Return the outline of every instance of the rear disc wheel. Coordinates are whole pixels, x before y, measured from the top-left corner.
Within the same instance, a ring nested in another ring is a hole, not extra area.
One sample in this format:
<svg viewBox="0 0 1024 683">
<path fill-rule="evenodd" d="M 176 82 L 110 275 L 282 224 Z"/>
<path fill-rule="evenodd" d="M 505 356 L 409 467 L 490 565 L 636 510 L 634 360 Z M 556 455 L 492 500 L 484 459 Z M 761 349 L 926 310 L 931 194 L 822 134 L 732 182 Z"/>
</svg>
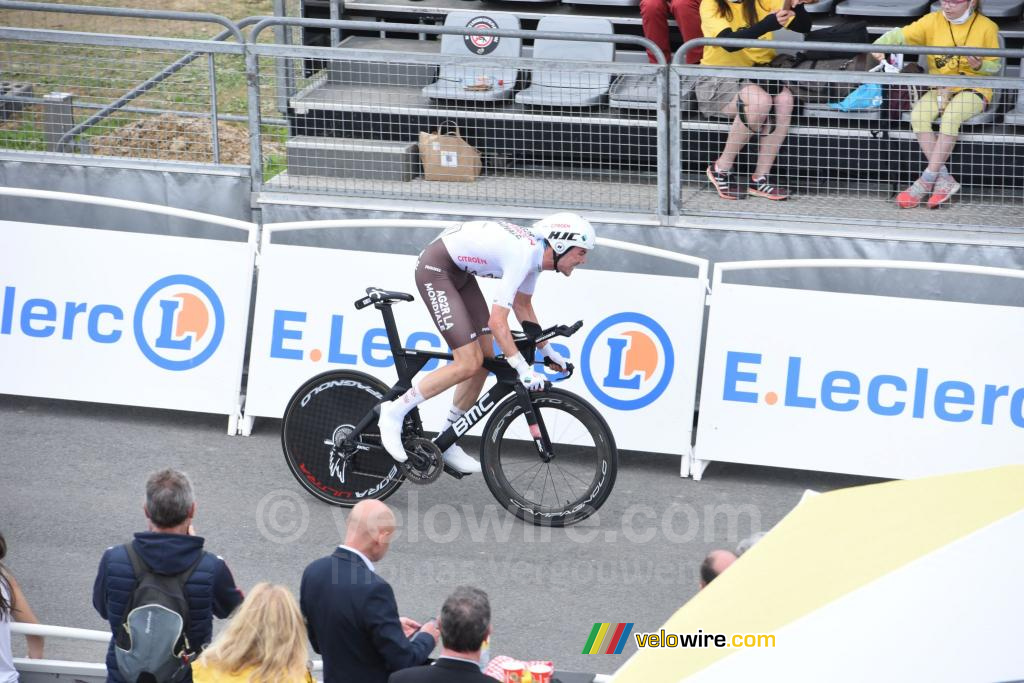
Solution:
<svg viewBox="0 0 1024 683">
<path fill-rule="evenodd" d="M 350 507 L 365 498 L 386 499 L 401 485 L 403 478 L 399 464 L 382 448 L 376 422 L 369 426 L 353 441 L 346 439 L 356 426 L 383 398 L 389 388 L 374 377 L 355 371 L 331 371 L 310 379 L 297 390 L 290 400 L 284 414 L 282 428 L 282 446 L 289 469 L 301 485 L 316 498 L 335 505 Z"/>
</svg>

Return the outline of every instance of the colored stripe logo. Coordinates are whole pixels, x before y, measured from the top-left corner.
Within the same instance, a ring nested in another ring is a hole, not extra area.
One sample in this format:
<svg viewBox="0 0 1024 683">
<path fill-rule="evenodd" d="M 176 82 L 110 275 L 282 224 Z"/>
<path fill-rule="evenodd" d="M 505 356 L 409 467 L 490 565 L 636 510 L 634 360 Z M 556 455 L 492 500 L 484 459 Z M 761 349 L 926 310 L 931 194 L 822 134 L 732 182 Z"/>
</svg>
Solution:
<svg viewBox="0 0 1024 683">
<path fill-rule="evenodd" d="M 620 654 L 631 633 L 634 623 L 595 623 L 583 648 L 582 654 Z"/>
</svg>

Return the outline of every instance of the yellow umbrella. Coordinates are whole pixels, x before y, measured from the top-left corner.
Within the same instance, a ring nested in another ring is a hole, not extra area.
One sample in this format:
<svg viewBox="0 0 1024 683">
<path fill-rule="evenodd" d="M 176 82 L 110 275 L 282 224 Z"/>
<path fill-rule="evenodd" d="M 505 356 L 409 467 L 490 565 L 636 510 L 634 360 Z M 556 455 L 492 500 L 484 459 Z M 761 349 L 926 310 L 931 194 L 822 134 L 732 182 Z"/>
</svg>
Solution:
<svg viewBox="0 0 1024 683">
<path fill-rule="evenodd" d="M 851 488 L 811 497 L 794 509 L 762 540 L 672 616 L 656 634 L 660 647 L 642 647 L 614 674 L 613 683 L 664 683 L 680 681 L 863 681 L 867 680 L 1002 681 L 1024 678 L 1024 482 L 1024 465 L 1014 465 L 986 470 Z M 691 634 L 725 636 L 726 647 L 693 647 Z M 680 647 L 681 636 L 690 637 L 691 647 Z"/>
</svg>

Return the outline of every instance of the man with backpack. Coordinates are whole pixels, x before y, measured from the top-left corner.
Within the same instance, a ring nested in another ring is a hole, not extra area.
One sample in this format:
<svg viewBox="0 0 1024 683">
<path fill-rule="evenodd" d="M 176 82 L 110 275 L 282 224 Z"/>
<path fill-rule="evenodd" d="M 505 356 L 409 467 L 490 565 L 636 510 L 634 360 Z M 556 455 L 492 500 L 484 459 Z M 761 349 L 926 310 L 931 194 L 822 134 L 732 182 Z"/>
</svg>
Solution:
<svg viewBox="0 0 1024 683">
<path fill-rule="evenodd" d="M 192 521 L 196 508 L 191 483 L 184 473 L 171 469 L 153 473 L 147 481 L 144 511 L 148 520 L 148 530 L 135 534 L 131 543 L 108 548 L 101 559 L 93 590 L 93 604 L 101 616 L 109 622 L 113 634 L 106 658 L 108 683 L 175 683 L 191 680 L 190 663 L 211 640 L 213 617 L 225 618 L 243 601 L 243 594 L 236 586 L 230 571 L 222 559 L 203 550 L 204 538 L 194 535 Z"/>
</svg>

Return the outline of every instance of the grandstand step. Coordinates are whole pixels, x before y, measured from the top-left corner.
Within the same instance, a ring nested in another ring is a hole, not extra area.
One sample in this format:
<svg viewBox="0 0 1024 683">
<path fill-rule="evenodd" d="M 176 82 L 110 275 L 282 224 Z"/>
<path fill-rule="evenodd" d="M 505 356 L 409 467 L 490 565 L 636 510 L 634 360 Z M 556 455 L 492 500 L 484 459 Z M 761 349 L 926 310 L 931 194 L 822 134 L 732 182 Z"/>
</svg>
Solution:
<svg viewBox="0 0 1024 683">
<path fill-rule="evenodd" d="M 526 176 L 518 172 L 506 173 L 486 172 L 473 182 L 426 181 L 421 174 L 409 182 L 301 175 L 290 168 L 265 182 L 262 191 L 272 193 L 329 195 L 340 202 L 365 205 L 382 204 L 395 210 L 397 202 L 409 202 L 413 205 L 436 207 L 437 202 L 461 205 L 507 206 L 526 205 L 537 207 L 651 214 L 656 210 L 658 187 L 656 173 L 633 175 L 625 185 L 621 176 L 595 173 L 588 177 L 582 173 L 569 175 L 563 171 L 542 172 L 539 168 Z"/>
<path fill-rule="evenodd" d="M 439 54 L 440 43 L 436 41 L 350 36 L 341 41 L 340 48 L 360 51 L 371 56 L 380 54 L 380 61 L 344 59 L 330 61 L 327 70 L 327 80 L 332 83 L 424 87 L 436 79 L 438 69 L 436 65 L 401 61 L 395 57 L 402 54 Z"/>
<path fill-rule="evenodd" d="M 410 181 L 419 173 L 419 163 L 416 143 L 344 138 L 330 138 L 306 136 L 299 136 L 287 140 L 286 147 L 288 168 L 293 174 L 300 175 L 343 178 L 356 178 L 365 180 Z"/>
<path fill-rule="evenodd" d="M 623 165 L 649 170 L 656 166 L 658 137 L 656 112 L 641 110 L 618 110 L 613 112 L 599 106 L 588 110 L 556 110 L 549 108 L 533 108 L 514 103 L 476 104 L 472 107 L 433 103 L 417 88 L 323 85 L 291 100 L 290 133 L 295 136 L 362 138 L 409 142 L 416 140 L 421 132 L 434 131 L 446 121 L 454 122 L 465 139 L 485 156 L 506 159 L 518 167 L 527 162 L 571 164 L 575 167 Z"/>
<path fill-rule="evenodd" d="M 297 116 L 304 116 L 317 111 L 356 112 L 375 115 L 384 120 L 412 116 L 443 117 L 457 119 L 473 118 L 505 123 L 513 117 L 519 121 L 543 121 L 581 125 L 607 125 L 646 128 L 656 128 L 657 122 L 653 115 L 642 113 L 626 113 L 610 111 L 603 107 L 567 108 L 541 107 L 529 107 L 512 102 L 459 104 L 455 103 L 438 104 L 430 100 L 419 86 L 409 87 L 393 85 L 339 84 L 320 78 L 291 98 L 289 105 Z"/>
</svg>

